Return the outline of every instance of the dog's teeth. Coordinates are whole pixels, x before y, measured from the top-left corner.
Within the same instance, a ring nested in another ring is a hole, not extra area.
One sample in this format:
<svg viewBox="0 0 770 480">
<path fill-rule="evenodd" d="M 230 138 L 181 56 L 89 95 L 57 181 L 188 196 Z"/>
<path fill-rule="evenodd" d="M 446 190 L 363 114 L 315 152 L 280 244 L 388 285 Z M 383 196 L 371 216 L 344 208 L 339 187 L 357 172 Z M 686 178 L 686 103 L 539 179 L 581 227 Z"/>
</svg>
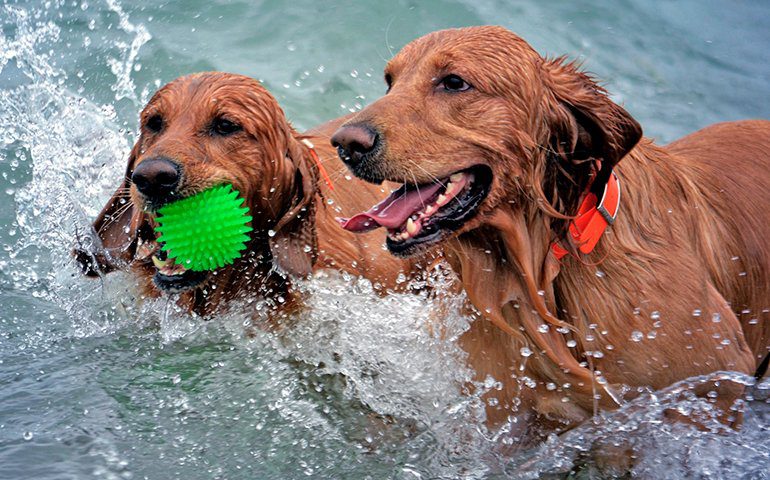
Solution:
<svg viewBox="0 0 770 480">
<path fill-rule="evenodd" d="M 169 262 L 168 260 L 161 260 L 155 255 L 152 256 L 152 261 L 155 267 L 159 270 L 163 269 Z"/>
<path fill-rule="evenodd" d="M 436 205 L 440 207 L 446 204 L 448 200 L 448 198 L 445 194 L 441 194 L 437 197 L 436 204 Z"/>
<path fill-rule="evenodd" d="M 417 225 L 411 217 L 407 220 L 406 226 L 406 230 L 409 235 L 414 235 L 417 231 L 418 229 Z"/>
<path fill-rule="evenodd" d="M 435 204 L 431 204 L 426 208 L 425 213 L 424 211 L 426 217 L 431 215 L 437 211 L 439 207 Z"/>
<path fill-rule="evenodd" d="M 465 174 L 461 172 L 459 172 L 454 174 L 449 177 L 450 182 L 458 182 L 462 180 Z"/>
<path fill-rule="evenodd" d="M 169 276 L 173 276 L 180 275 L 184 274 L 187 270 L 184 266 L 177 264 L 172 261 L 168 261 L 168 264 L 158 271 L 163 274 Z"/>
<path fill-rule="evenodd" d="M 135 256 L 135 260 L 141 261 L 146 259 L 153 255 L 157 249 L 158 245 L 155 241 L 144 241 L 139 238 Z"/>
</svg>

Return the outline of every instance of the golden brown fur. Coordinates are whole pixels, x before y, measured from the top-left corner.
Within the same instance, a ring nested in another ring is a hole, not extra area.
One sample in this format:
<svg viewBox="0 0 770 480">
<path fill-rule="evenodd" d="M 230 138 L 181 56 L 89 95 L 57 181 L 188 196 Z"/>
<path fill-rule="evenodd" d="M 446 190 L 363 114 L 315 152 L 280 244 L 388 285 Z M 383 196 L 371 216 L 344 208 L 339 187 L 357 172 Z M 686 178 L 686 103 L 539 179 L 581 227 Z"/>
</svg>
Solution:
<svg viewBox="0 0 770 480">
<path fill-rule="evenodd" d="M 480 379 L 491 375 L 503 383 L 499 405 L 487 409 L 493 422 L 505 419 L 518 406 L 521 428 L 564 429 L 586 419 L 598 408 L 613 408 L 645 387 L 658 389 L 690 376 L 726 370 L 753 374 L 770 348 L 770 188 L 770 121 L 748 121 L 714 125 L 662 148 L 641 135 L 641 128 L 625 110 L 613 103 L 593 79 L 562 59 L 543 59 L 522 39 L 500 27 L 476 27 L 435 32 L 410 43 L 385 67 L 390 92 L 350 119 L 347 125 L 365 125 L 377 132 L 382 146 L 374 163 L 383 178 L 427 183 L 475 165 L 487 165 L 494 174 L 491 190 L 476 216 L 442 245 L 470 300 L 482 315 L 461 340 Z M 597 170 L 595 160 L 616 168 L 623 190 L 619 217 L 590 256 L 569 255 L 559 262 L 550 251 L 553 241 L 569 242 L 566 227 Z M 727 409 L 742 392 L 742 386 L 723 381 L 718 387 L 708 383 L 698 393 L 717 390 L 719 405 Z M 441 89 L 441 79 L 455 73 L 472 86 L 468 91 L 450 92 Z M 726 411 L 723 421 L 739 423 L 741 415 Z"/>
<path fill-rule="evenodd" d="M 247 252 L 232 265 L 217 270 L 202 287 L 183 292 L 179 297 L 179 304 L 200 314 L 210 314 L 238 296 L 259 296 L 280 299 L 277 303 L 288 305 L 292 296 L 287 276 L 306 276 L 314 268 L 334 268 L 370 278 L 382 291 L 396 287 L 397 274 L 410 270 L 410 263 L 392 258 L 382 250 L 382 234 L 363 237 L 340 231 L 334 224 L 338 212 L 355 211 L 373 202 L 384 193 L 382 189 L 357 180 L 344 180 L 341 167 L 327 137 L 342 120 L 332 121 L 303 136 L 292 128 L 274 98 L 256 80 L 240 75 L 211 72 L 181 77 L 160 89 L 141 113 L 142 132 L 130 155 L 124 181 L 94 222 L 98 248 L 92 251 L 82 247 L 76 250 L 76 256 L 88 274 L 99 275 L 117 268 L 130 267 L 139 277 L 146 295 L 155 296 L 161 294 L 151 281 L 155 270 L 146 251 L 147 243 L 154 239 L 149 215 L 143 212 L 143 198 L 129 180 L 133 169 L 145 159 L 160 155 L 170 158 L 182 166 L 184 173 L 179 191 L 181 196 L 193 194 L 219 183 L 232 183 L 247 201 L 253 220 L 253 230 Z M 210 134 L 212 119 L 223 116 L 242 126 L 242 131 L 226 137 Z M 320 178 L 318 168 L 302 138 L 310 140 L 333 181 L 334 192 Z M 156 133 L 147 128 L 147 120 L 156 115 L 163 116 L 163 129 Z"/>
</svg>

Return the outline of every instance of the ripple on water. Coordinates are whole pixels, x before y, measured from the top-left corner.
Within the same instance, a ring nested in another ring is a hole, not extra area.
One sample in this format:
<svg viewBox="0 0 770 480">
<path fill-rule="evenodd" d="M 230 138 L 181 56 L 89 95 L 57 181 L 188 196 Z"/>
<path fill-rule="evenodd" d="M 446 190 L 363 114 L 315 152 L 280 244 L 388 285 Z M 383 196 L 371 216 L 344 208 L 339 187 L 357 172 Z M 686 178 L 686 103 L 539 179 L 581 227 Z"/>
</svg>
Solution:
<svg viewBox="0 0 770 480">
<path fill-rule="evenodd" d="M 150 39 L 150 27 L 131 19 L 120 3 L 112 0 L 75 5 L 54 1 L 41 8 L 0 5 L 0 185 L 16 208 L 0 210 L 2 248 L 0 269 L 0 478 L 490 478 L 535 478 L 568 474 L 585 478 L 597 474 L 596 453 L 632 447 L 640 454 L 632 473 L 641 478 L 764 478 L 770 461 L 768 384 L 753 387 L 741 432 L 727 431 L 714 424 L 706 431 L 665 421 L 666 407 L 708 416 L 710 404 L 684 394 L 697 378 L 639 398 L 535 449 L 516 451 L 504 426 L 497 431 L 486 430 L 480 394 L 498 384 L 493 378 L 476 384 L 476 397 L 460 394 L 473 377 L 454 341 L 468 326 L 469 319 L 459 314 L 460 297 L 449 307 L 441 337 L 428 328 L 437 305 L 425 296 L 399 295 L 379 298 L 366 281 L 323 273 L 302 286 L 309 296 L 308 307 L 280 336 L 250 327 L 250 312 L 260 312 L 259 303 L 245 303 L 210 321 L 184 315 L 165 299 L 138 302 L 130 276 L 120 273 L 94 282 L 80 278 L 68 255 L 77 234 L 84 237 L 91 219 L 118 183 L 131 142 L 120 113 L 131 111 L 131 120 L 156 85 L 136 83 L 142 49 Z M 727 375 L 726 381 L 749 383 L 745 377 Z"/>
</svg>

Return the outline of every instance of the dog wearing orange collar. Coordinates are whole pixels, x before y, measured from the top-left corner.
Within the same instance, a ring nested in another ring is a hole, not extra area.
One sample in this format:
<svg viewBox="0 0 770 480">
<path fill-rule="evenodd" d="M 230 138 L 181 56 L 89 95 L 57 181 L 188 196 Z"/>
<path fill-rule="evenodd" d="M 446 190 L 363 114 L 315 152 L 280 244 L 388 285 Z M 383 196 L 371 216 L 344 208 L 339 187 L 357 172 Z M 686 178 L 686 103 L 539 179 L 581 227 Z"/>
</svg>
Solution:
<svg viewBox="0 0 770 480">
<path fill-rule="evenodd" d="M 747 121 L 714 125 L 662 148 L 642 136 L 641 126 L 590 77 L 563 59 L 544 59 L 521 38 L 500 27 L 475 27 L 435 32 L 410 43 L 386 65 L 387 94 L 348 120 L 331 138 L 344 162 L 360 178 L 376 183 L 388 180 L 408 182 L 370 210 L 342 221 L 346 230 L 366 231 L 382 226 L 388 230 L 387 247 L 402 258 L 441 244 L 480 317 L 460 340 L 480 380 L 490 376 L 501 383 L 501 390 L 491 392 L 487 413 L 493 424 L 516 414 L 526 419 L 515 424 L 523 437 L 568 429 L 593 415 L 598 408 L 614 409 L 646 389 L 659 389 L 686 378 L 724 370 L 759 375 L 770 344 L 770 121 Z M 725 423 L 738 424 L 742 416 L 734 407 L 745 386 L 725 381 L 703 383 L 694 390 L 700 396 L 709 392 Z"/>
</svg>

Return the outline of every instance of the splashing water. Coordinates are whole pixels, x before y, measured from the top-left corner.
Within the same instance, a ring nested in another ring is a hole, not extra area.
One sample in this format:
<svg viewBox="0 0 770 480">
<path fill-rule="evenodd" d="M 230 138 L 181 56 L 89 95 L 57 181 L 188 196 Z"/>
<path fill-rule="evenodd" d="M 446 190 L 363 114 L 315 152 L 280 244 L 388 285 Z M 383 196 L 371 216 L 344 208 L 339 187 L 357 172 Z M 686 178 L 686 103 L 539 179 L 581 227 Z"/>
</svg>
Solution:
<svg viewBox="0 0 770 480">
<path fill-rule="evenodd" d="M 243 302 L 210 322 L 183 314 L 169 298 L 139 302 L 130 275 L 117 273 L 95 282 L 80 277 L 69 252 L 122 177 L 138 110 L 160 84 L 139 61 L 173 48 L 153 39 L 150 13 L 142 22 L 131 17 L 137 14 L 115 0 L 85 3 L 48 2 L 40 7 L 5 5 L 0 8 L 0 192 L 13 207 L 1 211 L 0 308 L 0 478 L 536 478 L 571 474 L 580 478 L 605 475 L 598 453 L 632 448 L 638 457 L 630 470 L 638 478 L 763 478 L 770 463 L 768 384 L 725 373 L 722 380 L 750 385 L 743 428 L 738 433 L 709 423 L 705 430 L 665 420 L 668 407 L 709 419 L 711 403 L 686 394 L 706 378 L 689 379 L 660 392 L 648 392 L 615 412 L 599 414 L 593 421 L 530 450 L 511 450 L 507 425 L 491 430 L 485 426 L 482 393 L 497 386 L 494 378 L 477 383 L 455 341 L 468 327 L 469 319 L 460 314 L 461 296 L 444 302 L 441 328 L 435 328 L 437 300 L 421 295 L 377 296 L 368 281 L 323 272 L 301 286 L 308 298 L 306 308 L 280 335 L 252 327 L 268 308 L 259 302 Z M 311 63 L 298 70 L 310 93 L 345 81 L 346 96 L 365 75 L 352 76 L 347 67 L 321 89 L 304 70 L 324 73 Z M 221 6 L 223 15 L 239 16 L 236 7 Z M 474 395 L 463 394 L 472 382 Z"/>
</svg>

